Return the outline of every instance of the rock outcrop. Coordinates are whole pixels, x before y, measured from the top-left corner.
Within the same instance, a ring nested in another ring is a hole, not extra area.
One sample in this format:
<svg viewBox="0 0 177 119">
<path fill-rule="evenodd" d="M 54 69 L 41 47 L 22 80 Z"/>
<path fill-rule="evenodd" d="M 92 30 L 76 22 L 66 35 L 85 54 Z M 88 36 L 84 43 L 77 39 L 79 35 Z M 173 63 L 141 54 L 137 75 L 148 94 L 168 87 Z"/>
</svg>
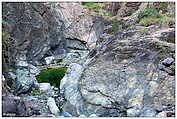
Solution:
<svg viewBox="0 0 177 119">
<path fill-rule="evenodd" d="M 77 93 L 80 93 L 84 101 L 83 103 L 73 104 L 78 111 L 78 105 L 82 105 L 85 110 L 84 115 L 89 115 L 93 113 L 99 116 L 130 116 L 153 117 L 164 110 L 164 107 L 168 105 L 173 105 L 169 108 L 171 112 L 174 113 L 174 104 L 175 96 L 174 92 L 175 88 L 175 77 L 168 72 L 161 70 L 157 65 L 162 62 L 164 64 L 168 57 L 172 57 L 174 53 L 175 45 L 161 40 L 162 39 L 153 36 L 151 32 L 157 28 L 150 27 L 151 31 L 142 31 L 142 29 L 149 29 L 146 27 L 134 26 L 132 31 L 132 28 L 125 29 L 124 32 L 117 34 L 103 42 L 95 49 L 93 54 L 90 53 L 90 56 L 94 57 L 92 62 L 83 72 L 78 84 L 79 84 Z M 67 101 L 76 101 L 77 98 L 70 96 Z M 69 90 L 74 90 L 74 88 L 68 86 Z M 159 48 L 159 42 L 163 42 Z M 165 61 L 161 61 L 161 59 L 165 59 Z"/>
<path fill-rule="evenodd" d="M 135 24 L 139 21 L 138 16 L 138 12 L 144 9 L 149 5 L 155 5 L 151 3 L 130 2 L 116 3 L 107 4 L 116 8 L 105 8 L 114 12 L 114 14 L 122 18 L 112 17 L 114 18 L 101 17 L 85 7 L 79 2 L 74 2 L 70 3 L 60 2 L 52 3 L 48 2 L 34 3 L 30 2 L 16 3 L 9 3 L 5 2 L 2 4 L 3 10 L 3 20 L 8 23 L 8 27 L 4 27 L 3 32 L 7 32 L 15 42 L 16 49 L 14 49 L 13 61 L 9 59 L 9 66 L 3 64 L 3 68 L 6 67 L 8 74 L 8 83 L 13 85 L 8 87 L 3 76 L 3 116 L 52 117 L 70 117 L 74 116 L 79 117 L 170 117 L 175 116 L 175 31 L 174 24 L 167 28 L 159 23 L 146 27 Z M 36 77 L 41 70 L 56 67 L 68 67 L 64 77 L 61 80 L 60 87 L 55 87 L 46 82 L 42 83 L 37 82 Z M 9 56 L 3 55 L 6 59 L 2 58 L 5 63 Z M 168 4 L 168 11 L 171 11 Z M 171 3 L 172 9 L 175 7 Z M 2 52 L 6 51 L 7 46 Z"/>
<path fill-rule="evenodd" d="M 75 113 L 80 115 L 84 113 L 83 104 L 82 106 L 83 102 L 82 95 L 80 94 L 79 87 L 79 80 L 84 68 L 82 68 L 84 67 L 78 64 L 74 63 L 70 65 L 69 68 L 66 73 L 64 78 L 61 80 L 60 89 L 60 93 L 63 93 L 66 99 L 70 105 L 72 105 L 76 106 L 76 112 L 78 113 Z M 65 108 L 66 111 L 69 109 Z M 72 111 L 71 113 L 73 113 Z"/>
<path fill-rule="evenodd" d="M 50 48 L 55 47 L 59 45 L 60 41 L 64 39 L 64 35 L 61 31 L 62 27 L 62 22 L 59 22 L 55 15 L 48 6 L 42 3 L 3 3 L 3 8 L 5 12 L 2 14 L 7 17 L 3 19 L 9 23 L 11 27 L 8 30 L 11 36 L 15 38 L 19 53 L 19 58 L 16 60 L 25 60 L 29 63 L 36 64 L 38 64 L 39 61 Z"/>
<path fill-rule="evenodd" d="M 93 16 L 91 16 L 87 10 L 80 4 L 82 3 L 76 3 L 72 2 L 74 3 L 60 3 L 56 4 L 57 7 L 57 5 L 61 6 L 60 11 L 58 11 L 62 14 L 62 18 L 64 19 L 66 27 L 66 37 L 72 39 L 78 39 L 87 43 L 87 45 L 90 49 L 95 47 L 96 43 L 96 42 L 99 38 L 100 35 L 103 31 L 103 23 L 101 18 Z"/>
<path fill-rule="evenodd" d="M 89 46 L 95 44 L 100 35 L 102 30 L 101 23 L 98 19 L 95 20 L 92 16 L 86 15 L 81 14 L 83 8 L 80 3 L 3 3 L 3 7 L 4 11 L 3 14 L 4 20 L 8 23 L 10 27 L 6 30 L 10 35 L 16 39 L 16 44 L 18 48 L 18 53 L 17 62 L 22 61 L 20 60 L 26 61 L 31 64 L 36 65 L 40 64 L 42 59 L 49 55 L 57 55 L 66 53 L 70 51 L 70 49 L 75 49 L 88 50 Z M 84 18 L 79 19 L 81 15 Z M 69 21 L 72 19 L 77 21 Z M 79 10 L 81 12 L 75 12 Z"/>
</svg>

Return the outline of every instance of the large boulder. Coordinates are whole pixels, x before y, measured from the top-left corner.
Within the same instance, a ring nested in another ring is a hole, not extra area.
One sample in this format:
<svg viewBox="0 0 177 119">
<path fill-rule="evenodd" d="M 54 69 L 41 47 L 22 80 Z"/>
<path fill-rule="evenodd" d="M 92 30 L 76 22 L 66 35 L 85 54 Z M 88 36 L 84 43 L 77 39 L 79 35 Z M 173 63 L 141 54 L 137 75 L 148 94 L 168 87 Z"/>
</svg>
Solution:
<svg viewBox="0 0 177 119">
<path fill-rule="evenodd" d="M 7 95 L 9 96 L 2 96 L 2 116 L 5 117 L 10 117 L 19 116 L 17 117 L 22 116 L 27 116 L 26 108 L 23 100 L 21 100 L 21 98 L 17 96 L 11 95 Z"/>
<path fill-rule="evenodd" d="M 2 98 L 2 116 L 7 117 L 32 117 L 30 116 L 38 117 L 39 115 L 45 117 L 49 115 L 50 113 L 50 109 L 49 111 L 47 104 L 46 106 L 47 100 L 45 98 L 30 96 L 23 97 L 15 96 L 11 94 L 7 95 L 3 95 Z"/>
<path fill-rule="evenodd" d="M 15 92 L 18 95 L 24 93 L 28 93 L 34 89 L 38 89 L 39 87 L 39 85 L 37 81 L 35 76 L 39 74 L 40 70 L 39 72 L 38 68 L 30 64 L 24 62 L 24 63 L 18 65 L 17 68 L 15 75 L 16 74 Z"/>
</svg>

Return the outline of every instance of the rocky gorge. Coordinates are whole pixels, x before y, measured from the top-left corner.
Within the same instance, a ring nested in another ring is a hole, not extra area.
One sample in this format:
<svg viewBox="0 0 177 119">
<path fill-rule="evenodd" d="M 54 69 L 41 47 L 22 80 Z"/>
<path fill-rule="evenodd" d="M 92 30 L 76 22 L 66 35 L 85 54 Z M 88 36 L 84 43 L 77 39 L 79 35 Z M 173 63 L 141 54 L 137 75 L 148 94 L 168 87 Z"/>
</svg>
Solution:
<svg viewBox="0 0 177 119">
<path fill-rule="evenodd" d="M 97 3 L 89 2 L 3 2 L 2 5 L 2 59 L 3 68 L 2 85 L 2 116 L 7 117 L 174 117 L 175 115 L 175 17 L 175 2 L 169 2 L 113 2 Z"/>
</svg>

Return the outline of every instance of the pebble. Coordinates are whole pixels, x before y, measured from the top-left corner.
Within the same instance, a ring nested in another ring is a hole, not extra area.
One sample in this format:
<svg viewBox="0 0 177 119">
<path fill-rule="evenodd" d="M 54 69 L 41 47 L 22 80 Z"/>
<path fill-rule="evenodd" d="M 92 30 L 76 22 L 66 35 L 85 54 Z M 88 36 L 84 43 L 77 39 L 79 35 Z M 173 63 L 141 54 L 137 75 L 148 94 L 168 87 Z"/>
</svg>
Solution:
<svg viewBox="0 0 177 119">
<path fill-rule="evenodd" d="M 158 64 L 158 68 L 163 71 L 164 71 L 165 67 L 163 64 Z"/>
<path fill-rule="evenodd" d="M 171 112 L 167 112 L 166 115 L 167 113 L 167 117 L 173 117 L 174 114 L 175 116 L 175 113 Z"/>
<path fill-rule="evenodd" d="M 58 97 L 58 95 L 53 95 L 53 97 Z"/>
<path fill-rule="evenodd" d="M 58 91 L 58 87 L 57 89 L 55 86 L 54 91 Z"/>
<path fill-rule="evenodd" d="M 78 117 L 87 117 L 85 115 L 81 115 Z"/>
<path fill-rule="evenodd" d="M 97 117 L 97 115 L 96 114 L 92 114 L 88 117 Z"/>
<path fill-rule="evenodd" d="M 164 111 L 159 113 L 155 116 L 158 117 L 167 117 L 166 112 L 165 113 Z"/>
<path fill-rule="evenodd" d="M 174 75 L 176 73 L 174 72 L 170 69 L 168 68 L 170 67 L 166 67 L 166 66 L 162 64 L 158 64 L 158 68 L 161 70 L 166 72 L 170 75 Z"/>
<path fill-rule="evenodd" d="M 172 58 L 167 58 L 163 60 L 162 63 L 162 64 L 166 66 L 170 66 L 174 61 L 174 59 Z"/>
<path fill-rule="evenodd" d="M 45 58 L 46 64 L 51 64 L 52 62 L 55 58 L 52 56 L 48 57 Z"/>
</svg>

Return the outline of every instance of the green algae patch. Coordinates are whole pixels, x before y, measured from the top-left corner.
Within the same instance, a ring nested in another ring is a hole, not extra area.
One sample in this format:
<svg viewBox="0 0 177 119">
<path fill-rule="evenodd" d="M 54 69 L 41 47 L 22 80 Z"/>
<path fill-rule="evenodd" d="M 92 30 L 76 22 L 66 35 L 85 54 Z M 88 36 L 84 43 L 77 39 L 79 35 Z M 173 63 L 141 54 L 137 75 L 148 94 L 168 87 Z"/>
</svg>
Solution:
<svg viewBox="0 0 177 119">
<path fill-rule="evenodd" d="M 36 78 L 39 83 L 45 83 L 43 82 L 48 83 L 49 83 L 53 86 L 55 87 L 59 87 L 60 85 L 61 78 L 62 79 L 65 75 L 66 70 L 67 72 L 67 67 L 61 67 L 59 68 L 52 68 L 46 69 L 41 71 L 40 73 Z"/>
</svg>

